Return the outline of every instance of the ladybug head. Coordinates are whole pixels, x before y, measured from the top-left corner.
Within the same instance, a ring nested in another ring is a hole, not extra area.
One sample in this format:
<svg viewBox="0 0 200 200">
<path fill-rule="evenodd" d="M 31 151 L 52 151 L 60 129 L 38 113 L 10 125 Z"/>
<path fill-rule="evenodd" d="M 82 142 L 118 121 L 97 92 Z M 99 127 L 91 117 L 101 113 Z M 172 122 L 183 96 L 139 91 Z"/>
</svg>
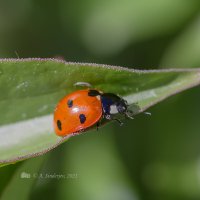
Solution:
<svg viewBox="0 0 200 200">
<path fill-rule="evenodd" d="M 100 95 L 103 109 L 104 115 L 108 117 L 108 116 L 113 115 L 118 113 L 123 115 L 128 118 L 132 118 L 131 115 L 133 115 L 132 111 L 128 109 L 128 105 L 129 106 L 126 100 L 112 93 L 104 93 Z"/>
<path fill-rule="evenodd" d="M 111 93 L 103 93 L 97 90 L 93 89 L 90 89 L 88 93 L 89 96 L 100 96 L 100 101 L 101 99 L 103 113 L 105 118 L 109 119 L 113 118 L 110 116 L 117 114 L 117 113 L 122 114 L 126 117 L 129 118 L 133 118 L 131 117 L 133 114 L 131 110 L 128 110 L 128 104 L 126 100 L 122 98 L 115 94 Z"/>
<path fill-rule="evenodd" d="M 133 116 L 133 111 L 128 109 L 128 105 L 129 106 L 127 101 L 125 99 L 121 98 L 120 97 L 120 101 L 118 101 L 116 105 L 118 113 L 126 115 L 125 116 L 125 117 L 133 119 L 132 114 Z"/>
<path fill-rule="evenodd" d="M 127 111 L 128 104 L 127 101 L 121 98 L 120 100 L 116 102 L 116 106 L 119 113 L 126 113 Z"/>
</svg>

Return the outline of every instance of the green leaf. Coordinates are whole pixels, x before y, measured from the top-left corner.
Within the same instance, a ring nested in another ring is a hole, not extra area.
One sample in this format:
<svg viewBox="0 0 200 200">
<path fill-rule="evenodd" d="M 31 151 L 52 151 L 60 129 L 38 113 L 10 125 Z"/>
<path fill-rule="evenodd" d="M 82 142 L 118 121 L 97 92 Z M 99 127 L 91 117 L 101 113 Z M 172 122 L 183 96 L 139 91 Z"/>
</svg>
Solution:
<svg viewBox="0 0 200 200">
<path fill-rule="evenodd" d="M 0 163 L 4 165 L 40 155 L 45 153 L 67 140 L 71 135 L 64 138 L 59 137 L 55 135 L 53 130 L 52 115 L 55 106 L 60 98 L 73 91 L 79 89 L 72 86 L 78 81 L 89 82 L 92 86 L 105 92 L 111 92 L 123 96 L 130 103 L 130 108 L 135 109 L 135 114 L 144 111 L 149 107 L 166 98 L 182 91 L 200 84 L 200 69 L 180 69 L 158 70 L 137 70 L 119 67 L 105 65 L 73 63 L 69 63 L 62 61 L 50 59 L 22 59 L 8 60 L 4 59 L 0 61 L 0 109 L 1 113 L 0 118 Z"/>
</svg>

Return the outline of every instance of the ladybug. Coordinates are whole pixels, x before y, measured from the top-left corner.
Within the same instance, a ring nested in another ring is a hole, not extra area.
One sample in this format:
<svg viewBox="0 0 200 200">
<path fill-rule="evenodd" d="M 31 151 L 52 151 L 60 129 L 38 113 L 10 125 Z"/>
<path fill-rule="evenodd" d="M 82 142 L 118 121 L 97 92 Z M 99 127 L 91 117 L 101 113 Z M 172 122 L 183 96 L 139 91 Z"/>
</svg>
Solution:
<svg viewBox="0 0 200 200">
<path fill-rule="evenodd" d="M 107 120 L 116 120 L 122 126 L 122 122 L 118 119 L 113 117 L 118 113 L 124 115 L 125 117 L 132 118 L 128 109 L 128 105 L 127 101 L 113 93 L 104 93 L 98 90 L 94 89 L 85 89 L 83 90 L 79 90 L 69 94 L 59 101 L 59 102 L 55 109 L 54 114 L 54 127 L 55 131 L 58 136 L 65 136 L 71 134 L 75 134 L 79 133 L 92 126 L 96 124 L 98 130 L 100 122 L 103 118 Z"/>
</svg>

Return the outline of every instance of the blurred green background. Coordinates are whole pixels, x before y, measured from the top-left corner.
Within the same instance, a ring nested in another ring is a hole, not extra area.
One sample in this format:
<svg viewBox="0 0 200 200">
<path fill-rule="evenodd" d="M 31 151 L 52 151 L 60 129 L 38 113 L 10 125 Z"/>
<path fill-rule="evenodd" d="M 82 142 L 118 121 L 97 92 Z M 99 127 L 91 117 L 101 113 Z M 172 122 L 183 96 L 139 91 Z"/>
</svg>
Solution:
<svg viewBox="0 0 200 200">
<path fill-rule="evenodd" d="M 123 127 L 113 123 L 101 128 L 98 132 L 94 131 L 73 138 L 53 151 L 44 156 L 45 160 L 40 169 L 42 175 L 48 174 L 67 175 L 67 178 L 37 178 L 30 184 L 28 199 L 60 199 L 83 200 L 165 200 L 200 200 L 200 105 L 200 88 L 194 88 L 167 100 L 150 109 L 152 116 L 139 115 L 133 120 L 126 121 Z M 126 0 L 122 1 L 112 0 L 59 0 L 55 1 L 33 0 L 9 0 L 0 2 L 0 58 L 48 57 L 65 59 L 67 61 L 100 63 L 124 66 L 141 69 L 185 67 L 200 67 L 200 1 L 196 0 Z M 38 157 L 34 159 L 5 167 L 0 169 L 0 194 L 4 194 L 9 183 L 17 172 L 34 173 L 34 165 L 28 165 L 20 171 L 21 167 L 29 162 L 37 163 Z M 16 186 L 22 182 L 27 183 L 18 176 L 16 180 Z"/>
</svg>

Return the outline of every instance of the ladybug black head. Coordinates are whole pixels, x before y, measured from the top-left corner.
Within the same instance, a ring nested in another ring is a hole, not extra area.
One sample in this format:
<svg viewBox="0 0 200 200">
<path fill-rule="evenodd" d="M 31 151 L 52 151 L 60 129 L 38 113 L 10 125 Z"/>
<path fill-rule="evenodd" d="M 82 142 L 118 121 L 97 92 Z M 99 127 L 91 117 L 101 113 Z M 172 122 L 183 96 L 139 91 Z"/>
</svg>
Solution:
<svg viewBox="0 0 200 200">
<path fill-rule="evenodd" d="M 91 96 L 100 96 L 101 101 L 102 105 L 103 117 L 105 117 L 107 119 L 112 119 L 112 116 L 119 113 L 119 114 L 123 114 L 125 117 L 132 118 L 131 116 L 132 112 L 128 110 L 128 104 L 126 100 L 122 98 L 115 94 L 111 93 L 100 93 L 99 91 L 95 90 L 89 90 L 88 95 Z"/>
<path fill-rule="evenodd" d="M 119 100 L 121 101 L 116 102 L 117 109 L 119 113 L 126 113 L 127 112 L 127 108 L 128 106 L 127 101 L 126 101 L 123 99 Z"/>
<path fill-rule="evenodd" d="M 131 116 L 131 111 L 128 110 L 128 104 L 126 100 L 112 93 L 104 93 L 102 94 L 101 95 L 101 100 L 104 114 L 108 119 L 111 115 L 118 114 L 116 113 L 122 114 L 129 118 L 133 118 Z"/>
</svg>

